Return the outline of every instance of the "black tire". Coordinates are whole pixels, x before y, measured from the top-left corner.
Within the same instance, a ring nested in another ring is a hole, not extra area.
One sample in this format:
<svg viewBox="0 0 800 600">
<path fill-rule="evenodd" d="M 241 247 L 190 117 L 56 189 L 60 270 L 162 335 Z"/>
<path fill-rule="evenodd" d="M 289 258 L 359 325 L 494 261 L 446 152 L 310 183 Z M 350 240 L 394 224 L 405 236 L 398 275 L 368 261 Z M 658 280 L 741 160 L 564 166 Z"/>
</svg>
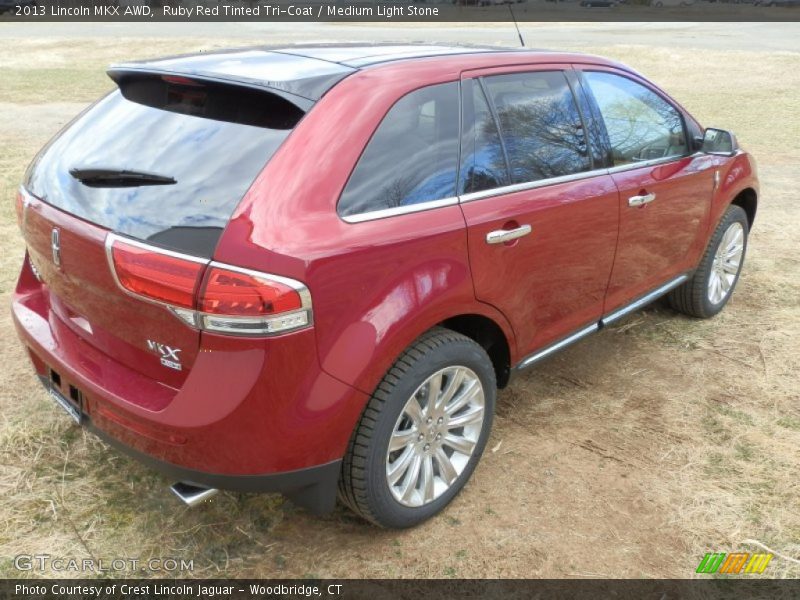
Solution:
<svg viewBox="0 0 800 600">
<path fill-rule="evenodd" d="M 732 204 L 727 209 L 710 240 L 704 255 L 694 275 L 686 282 L 668 294 L 668 302 L 673 309 L 690 316 L 698 318 L 710 318 L 720 312 L 728 302 L 736 287 L 746 255 L 749 230 L 747 215 L 741 207 Z M 708 288 L 716 252 L 722 240 L 724 234 L 730 226 L 737 222 L 742 225 L 744 234 L 744 247 L 739 266 L 730 289 L 720 302 L 714 303 L 709 299 Z"/>
<path fill-rule="evenodd" d="M 342 502 L 359 515 L 378 526 L 390 528 L 406 528 L 419 524 L 441 511 L 458 493 L 469 479 L 479 460 L 486 445 L 491 428 L 496 396 L 496 380 L 492 362 L 482 347 L 468 337 L 444 328 L 437 327 L 424 334 L 408 347 L 397 360 L 376 389 L 352 435 L 343 463 L 339 484 L 339 496 Z M 484 394 L 484 416 L 482 428 L 472 454 L 462 472 L 446 491 L 432 501 L 419 507 L 406 506 L 397 501 L 391 491 L 386 476 L 386 460 L 389 441 L 399 417 L 407 402 L 423 382 L 438 371 L 451 366 L 463 366 L 471 369 L 481 382 Z"/>
</svg>

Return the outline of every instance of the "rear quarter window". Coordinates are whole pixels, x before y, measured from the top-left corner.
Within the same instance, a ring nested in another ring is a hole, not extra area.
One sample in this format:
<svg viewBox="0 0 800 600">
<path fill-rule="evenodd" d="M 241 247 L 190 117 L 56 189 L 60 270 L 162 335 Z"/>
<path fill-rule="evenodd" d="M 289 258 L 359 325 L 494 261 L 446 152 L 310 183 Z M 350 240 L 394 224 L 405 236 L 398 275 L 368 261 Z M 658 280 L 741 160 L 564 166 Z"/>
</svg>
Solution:
<svg viewBox="0 0 800 600">
<path fill-rule="evenodd" d="M 389 209 L 410 206 L 455 196 L 458 156 L 459 114 L 457 81 L 427 87 L 410 93 L 403 97 L 390 109 L 371 138 L 353 171 L 340 198 L 337 209 L 340 216 L 347 217 Z"/>
</svg>

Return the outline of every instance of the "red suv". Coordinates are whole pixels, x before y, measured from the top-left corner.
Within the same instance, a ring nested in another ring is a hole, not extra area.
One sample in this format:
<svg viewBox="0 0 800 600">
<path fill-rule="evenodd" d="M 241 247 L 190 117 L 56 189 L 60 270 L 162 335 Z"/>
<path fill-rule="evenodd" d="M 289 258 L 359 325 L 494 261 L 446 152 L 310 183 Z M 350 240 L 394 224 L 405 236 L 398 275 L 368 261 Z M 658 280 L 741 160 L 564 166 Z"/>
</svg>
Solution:
<svg viewBox="0 0 800 600">
<path fill-rule="evenodd" d="M 118 65 L 108 72 L 118 87 L 73 121 L 34 159 L 18 195 L 18 216 L 28 249 L 12 304 L 16 326 L 42 382 L 58 405 L 101 437 L 179 482 L 172 489 L 191 504 L 220 489 L 280 492 L 313 511 L 331 510 L 337 496 L 358 514 L 384 527 L 409 527 L 441 511 L 468 481 L 488 440 L 496 394 L 516 373 L 664 294 L 679 312 L 709 318 L 724 308 L 738 279 L 756 209 L 758 186 L 753 160 L 725 130 L 705 129 L 663 91 L 624 65 L 596 57 L 538 51 L 430 46 L 336 45 L 241 50 Z"/>
</svg>

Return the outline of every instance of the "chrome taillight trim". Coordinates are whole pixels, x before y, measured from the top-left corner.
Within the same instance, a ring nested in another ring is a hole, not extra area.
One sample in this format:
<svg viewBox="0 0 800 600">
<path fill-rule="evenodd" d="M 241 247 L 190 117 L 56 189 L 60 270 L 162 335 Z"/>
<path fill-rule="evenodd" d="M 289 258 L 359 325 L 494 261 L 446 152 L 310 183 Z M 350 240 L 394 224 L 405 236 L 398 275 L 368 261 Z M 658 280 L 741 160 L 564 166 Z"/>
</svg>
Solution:
<svg viewBox="0 0 800 600">
<path fill-rule="evenodd" d="M 174 316 L 187 325 L 197 330 L 230 335 L 268 337 L 286 334 L 313 326 L 313 315 L 311 295 L 307 287 L 299 281 L 286 277 L 235 266 L 161 248 L 111 232 L 106 235 L 105 246 L 106 257 L 113 278 L 118 288 L 131 297 L 167 308 Z M 113 258 L 112 247 L 115 241 L 141 248 L 147 251 L 190 261 L 205 265 L 206 270 L 213 267 L 246 274 L 264 281 L 279 283 L 291 288 L 296 291 L 301 301 L 301 309 L 272 315 L 256 316 L 244 316 L 209 313 L 177 306 L 132 292 L 123 286 L 116 271 Z M 283 328 L 275 327 L 276 323 L 285 322 L 294 319 L 294 324 L 288 324 Z"/>
<path fill-rule="evenodd" d="M 309 327 L 313 323 L 310 309 L 301 309 L 301 310 L 284 313 L 267 317 L 243 317 L 220 315 L 204 313 L 198 313 L 202 330 L 223 333 L 253 335 L 278 335 Z"/>
</svg>

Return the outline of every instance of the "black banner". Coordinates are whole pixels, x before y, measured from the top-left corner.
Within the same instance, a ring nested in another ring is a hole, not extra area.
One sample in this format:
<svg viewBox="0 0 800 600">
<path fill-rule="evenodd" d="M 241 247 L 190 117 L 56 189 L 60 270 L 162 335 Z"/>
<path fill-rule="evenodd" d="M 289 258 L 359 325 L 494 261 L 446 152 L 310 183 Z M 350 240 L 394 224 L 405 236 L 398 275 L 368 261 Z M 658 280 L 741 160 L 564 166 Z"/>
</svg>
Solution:
<svg viewBox="0 0 800 600">
<path fill-rule="evenodd" d="M 529 22 L 562 21 L 741 21 L 800 21 L 800 0 L 393 0 L 387 1 L 311 0 L 99 0 L 0 0 L 0 21 L 49 22 L 79 21 L 84 22 L 309 22 L 491 22 L 515 20 Z"/>
<path fill-rule="evenodd" d="M 3 580 L 0 584 L 0 593 L 4 599 L 24 600 L 65 598 L 87 600 L 135 599 L 140 600 L 173 600 L 191 598 L 211 598 L 228 600 L 321 598 L 341 600 L 446 600 L 451 599 L 468 600 L 482 598 L 557 600 L 611 598 L 619 600 L 685 600 L 750 599 L 767 598 L 775 600 L 800 598 L 800 580 L 737 579 L 657 580 L 235 580 L 104 580 L 96 579 L 50 580 Z"/>
</svg>

